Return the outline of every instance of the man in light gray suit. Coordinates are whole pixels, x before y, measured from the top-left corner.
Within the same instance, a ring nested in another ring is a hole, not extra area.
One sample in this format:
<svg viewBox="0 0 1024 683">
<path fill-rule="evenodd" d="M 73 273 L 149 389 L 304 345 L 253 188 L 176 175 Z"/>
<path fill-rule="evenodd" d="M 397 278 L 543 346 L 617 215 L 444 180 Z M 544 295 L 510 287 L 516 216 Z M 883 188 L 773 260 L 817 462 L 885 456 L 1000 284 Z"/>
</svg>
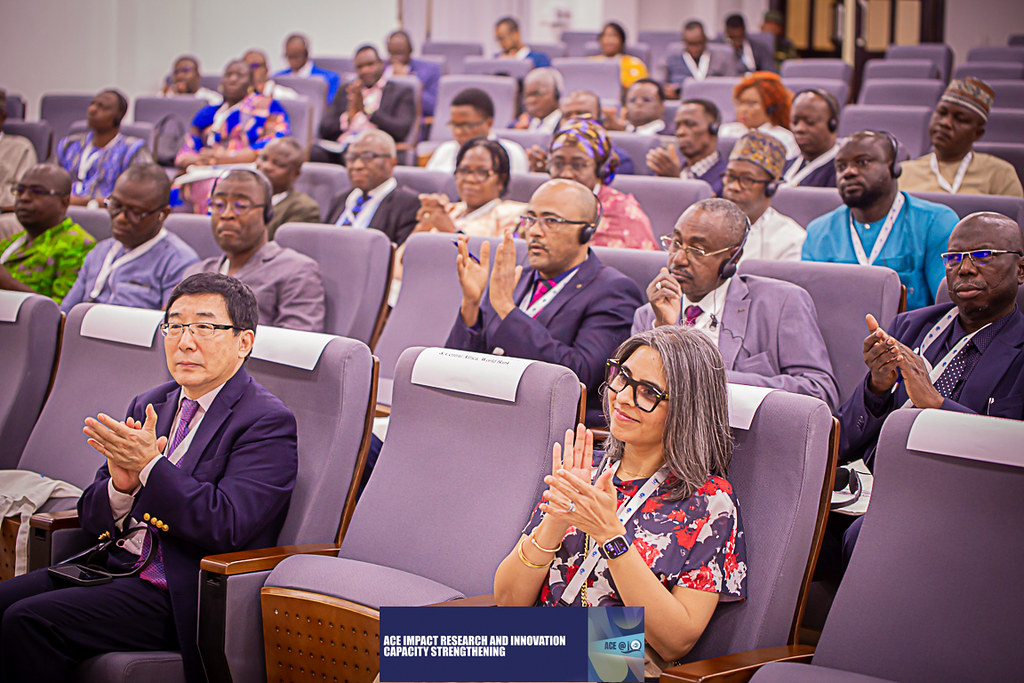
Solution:
<svg viewBox="0 0 1024 683">
<path fill-rule="evenodd" d="M 678 219 L 672 235 L 661 238 L 669 253 L 668 263 L 648 286 L 646 293 L 649 302 L 635 312 L 632 334 L 666 324 L 677 324 L 695 327 L 708 335 L 718 346 L 725 361 L 729 382 L 776 388 L 820 398 L 834 410 L 838 401 L 838 389 L 810 295 L 797 285 L 774 279 L 734 273 L 750 226 L 739 206 L 725 199 L 706 199 L 691 205 Z"/>
<path fill-rule="evenodd" d="M 667 75 L 665 83 L 666 95 L 672 98 L 679 97 L 683 80 L 690 78 L 701 81 L 709 77 L 725 77 L 737 75 L 736 62 L 729 48 L 723 45 L 716 45 L 709 49 L 708 43 L 703 24 L 699 21 L 691 20 L 684 25 L 682 36 L 685 49 L 681 54 L 669 54 L 666 59 Z"/>
</svg>

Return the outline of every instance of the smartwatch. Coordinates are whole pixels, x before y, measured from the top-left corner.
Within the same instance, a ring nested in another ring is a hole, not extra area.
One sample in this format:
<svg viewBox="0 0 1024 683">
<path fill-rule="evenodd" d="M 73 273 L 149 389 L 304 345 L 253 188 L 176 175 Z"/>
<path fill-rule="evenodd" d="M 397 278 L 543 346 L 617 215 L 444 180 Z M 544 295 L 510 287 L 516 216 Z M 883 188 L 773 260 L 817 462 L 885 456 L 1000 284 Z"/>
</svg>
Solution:
<svg viewBox="0 0 1024 683">
<path fill-rule="evenodd" d="M 620 534 L 599 545 L 599 552 L 604 559 L 614 559 L 623 555 L 628 551 L 631 545 L 624 535 Z"/>
</svg>

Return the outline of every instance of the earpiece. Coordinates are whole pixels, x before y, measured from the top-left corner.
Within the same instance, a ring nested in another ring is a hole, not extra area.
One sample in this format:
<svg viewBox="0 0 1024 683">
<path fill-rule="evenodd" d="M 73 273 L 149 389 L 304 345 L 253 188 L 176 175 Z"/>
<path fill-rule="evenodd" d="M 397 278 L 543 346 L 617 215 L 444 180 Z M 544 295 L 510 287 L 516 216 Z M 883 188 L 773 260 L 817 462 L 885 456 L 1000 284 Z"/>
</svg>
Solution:
<svg viewBox="0 0 1024 683">
<path fill-rule="evenodd" d="M 892 160 L 889 166 L 892 179 L 899 178 L 902 172 L 902 168 L 899 159 L 899 146 L 897 138 L 890 131 L 878 131 L 888 139 L 892 149 Z"/>
<path fill-rule="evenodd" d="M 744 235 L 738 247 L 732 256 L 720 264 L 718 274 L 720 280 L 726 280 L 734 276 L 737 270 L 738 261 L 741 255 L 751 229 L 749 218 L 745 216 L 746 225 Z"/>
<path fill-rule="evenodd" d="M 764 189 L 764 193 L 766 197 L 772 197 L 777 191 L 780 185 L 780 181 L 774 179 L 765 184 Z"/>
<path fill-rule="evenodd" d="M 838 102 L 832 94 L 821 88 L 810 88 L 799 91 L 794 97 L 794 100 L 802 94 L 807 93 L 815 94 L 825 100 L 830 110 L 831 115 L 826 125 L 829 132 L 834 133 L 837 131 L 839 123 L 838 119 L 839 115 L 839 111 Z"/>
<path fill-rule="evenodd" d="M 214 197 L 218 183 L 233 173 L 242 172 L 248 173 L 255 177 L 263 186 L 265 199 L 263 210 L 263 219 L 265 224 L 269 223 L 273 217 L 273 192 L 271 183 L 264 174 L 255 169 L 235 168 L 226 171 L 216 178 L 210 192 L 210 197 Z"/>
<path fill-rule="evenodd" d="M 579 235 L 579 240 L 580 244 L 587 244 L 593 237 L 597 229 L 601 222 L 603 215 L 603 205 L 595 193 L 594 198 L 597 204 L 597 218 L 592 224 L 584 225 L 581 229 Z"/>
</svg>

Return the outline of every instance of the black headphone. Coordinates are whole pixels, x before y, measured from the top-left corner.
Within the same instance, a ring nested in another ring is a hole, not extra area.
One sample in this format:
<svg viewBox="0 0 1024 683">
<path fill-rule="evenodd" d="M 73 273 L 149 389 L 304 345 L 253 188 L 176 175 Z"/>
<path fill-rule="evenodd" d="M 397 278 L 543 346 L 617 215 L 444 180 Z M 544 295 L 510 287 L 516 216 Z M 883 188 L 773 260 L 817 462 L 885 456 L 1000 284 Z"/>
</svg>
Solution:
<svg viewBox="0 0 1024 683">
<path fill-rule="evenodd" d="M 593 237 L 603 217 L 603 205 L 595 193 L 594 198 L 597 204 L 597 216 L 594 222 L 583 226 L 580 231 L 579 236 L 579 244 L 587 244 Z"/>
<path fill-rule="evenodd" d="M 893 179 L 899 178 L 902 172 L 902 168 L 898 158 L 899 148 L 899 144 L 896 136 L 887 130 L 877 131 L 876 132 L 885 136 L 888 140 L 892 149 L 892 159 L 889 165 L 890 173 Z"/>
<path fill-rule="evenodd" d="M 222 174 L 216 178 L 210 192 L 211 200 L 214 195 L 218 184 L 229 176 L 235 173 L 242 172 L 250 174 L 262 184 L 265 196 L 265 201 L 263 207 L 263 220 L 265 224 L 269 224 L 273 217 L 273 193 L 272 186 L 268 178 L 261 172 L 255 169 L 243 168 L 233 168 L 227 170 Z"/>
<path fill-rule="evenodd" d="M 750 232 L 751 226 L 749 218 L 744 213 L 745 225 L 745 231 L 743 237 L 734 254 L 720 264 L 718 272 L 718 276 L 720 280 L 726 280 L 734 276 L 737 270 L 738 262 Z M 766 195 L 767 193 L 767 185 L 766 187 Z"/>
<path fill-rule="evenodd" d="M 827 128 L 830 133 L 836 133 L 839 123 L 838 119 L 839 115 L 838 106 L 838 102 L 834 95 L 821 88 L 809 88 L 800 91 L 794 96 L 794 100 L 801 95 L 805 93 L 809 93 L 814 94 L 825 100 L 829 108 L 831 116 L 827 122 Z"/>
<path fill-rule="evenodd" d="M 717 106 L 712 102 L 708 100 L 699 98 L 685 100 L 681 102 L 680 106 L 687 104 L 696 104 L 700 106 L 713 118 L 712 122 L 708 124 L 707 130 L 710 135 L 717 137 L 722 121 L 721 116 L 721 112 Z"/>
</svg>

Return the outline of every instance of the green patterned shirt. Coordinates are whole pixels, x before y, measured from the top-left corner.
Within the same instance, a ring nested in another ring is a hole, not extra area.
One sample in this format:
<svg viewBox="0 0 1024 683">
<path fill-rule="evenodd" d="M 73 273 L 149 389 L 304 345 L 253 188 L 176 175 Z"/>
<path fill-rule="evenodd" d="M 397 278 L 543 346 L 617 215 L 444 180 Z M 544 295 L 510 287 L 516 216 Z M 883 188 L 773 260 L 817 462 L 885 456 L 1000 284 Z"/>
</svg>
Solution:
<svg viewBox="0 0 1024 683">
<path fill-rule="evenodd" d="M 87 253 L 95 246 L 96 240 L 68 216 L 63 222 L 47 230 L 29 243 L 24 243 L 27 233 L 23 230 L 0 242 L 0 255 L 3 259 L 3 265 L 14 278 L 43 295 L 51 297 L 58 305 L 73 285 Z M 23 242 L 9 253 L 9 248 L 17 241 Z"/>
</svg>

